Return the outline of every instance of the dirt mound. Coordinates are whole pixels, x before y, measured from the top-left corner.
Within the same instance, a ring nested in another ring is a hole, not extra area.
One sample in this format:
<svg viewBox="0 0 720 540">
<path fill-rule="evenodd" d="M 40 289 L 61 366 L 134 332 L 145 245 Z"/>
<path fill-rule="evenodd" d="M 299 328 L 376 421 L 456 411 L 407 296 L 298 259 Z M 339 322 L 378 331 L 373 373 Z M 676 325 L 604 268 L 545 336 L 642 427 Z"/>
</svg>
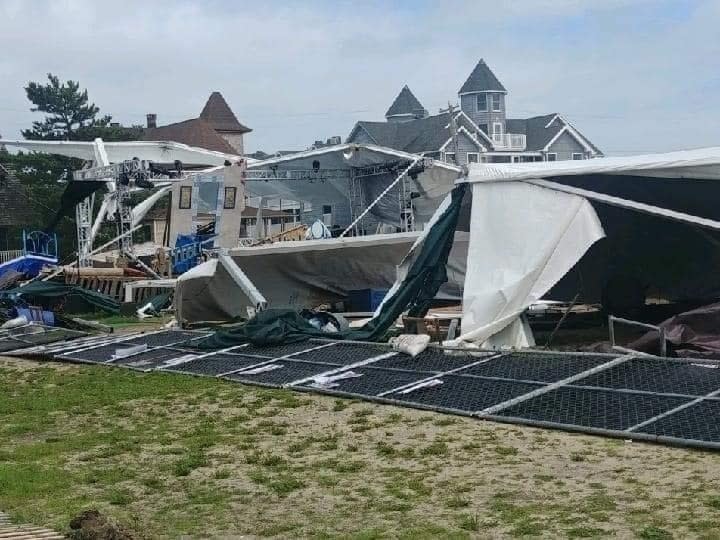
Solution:
<svg viewBox="0 0 720 540">
<path fill-rule="evenodd" d="M 129 531 L 98 511 L 93 509 L 84 511 L 70 521 L 70 527 L 71 531 L 67 538 L 74 540 L 135 540 L 133 534 Z"/>
</svg>

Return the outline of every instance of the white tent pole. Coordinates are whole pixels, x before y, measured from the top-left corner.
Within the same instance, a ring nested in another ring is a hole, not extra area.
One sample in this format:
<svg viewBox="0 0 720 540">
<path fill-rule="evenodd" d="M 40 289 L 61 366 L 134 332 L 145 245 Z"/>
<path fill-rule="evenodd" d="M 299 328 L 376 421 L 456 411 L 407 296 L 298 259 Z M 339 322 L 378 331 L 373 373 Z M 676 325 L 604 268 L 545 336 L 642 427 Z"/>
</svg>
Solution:
<svg viewBox="0 0 720 540">
<path fill-rule="evenodd" d="M 393 182 L 363 211 L 341 234 L 339 238 L 344 237 L 379 201 L 382 198 L 413 168 L 423 157 L 416 157 L 407 168 L 403 170 Z"/>
<path fill-rule="evenodd" d="M 584 198 L 627 209 L 643 213 L 661 217 L 716 230 L 720 230 L 720 222 L 711 219 L 703 218 L 655 206 L 646 204 L 575 187 L 569 186 L 546 180 L 536 179 L 538 180 L 520 180 L 523 182 L 550 189 L 580 196 Z"/>
</svg>

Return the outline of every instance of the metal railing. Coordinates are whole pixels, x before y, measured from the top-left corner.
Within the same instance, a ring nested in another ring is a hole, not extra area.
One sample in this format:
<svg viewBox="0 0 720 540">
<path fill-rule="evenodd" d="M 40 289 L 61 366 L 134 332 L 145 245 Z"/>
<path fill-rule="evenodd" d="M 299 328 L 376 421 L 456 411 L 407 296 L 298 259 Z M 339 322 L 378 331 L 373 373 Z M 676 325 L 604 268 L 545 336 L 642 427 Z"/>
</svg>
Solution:
<svg viewBox="0 0 720 540">
<path fill-rule="evenodd" d="M 500 148 L 512 150 L 525 150 L 526 146 L 526 134 L 500 133 L 493 133 L 492 138 L 493 144 L 496 148 Z"/>
<path fill-rule="evenodd" d="M 613 349 L 624 351 L 638 352 L 616 345 L 615 337 L 615 330 L 614 323 L 618 322 L 624 324 L 652 330 L 658 332 L 660 340 L 660 356 L 665 357 L 667 356 L 667 342 L 664 328 L 654 325 L 617 317 L 609 314 L 608 318 L 609 338 Z"/>
<path fill-rule="evenodd" d="M 4 251 L 0 251 L 0 264 L 5 263 L 14 259 L 20 257 L 24 255 L 24 250 L 8 250 Z"/>
</svg>

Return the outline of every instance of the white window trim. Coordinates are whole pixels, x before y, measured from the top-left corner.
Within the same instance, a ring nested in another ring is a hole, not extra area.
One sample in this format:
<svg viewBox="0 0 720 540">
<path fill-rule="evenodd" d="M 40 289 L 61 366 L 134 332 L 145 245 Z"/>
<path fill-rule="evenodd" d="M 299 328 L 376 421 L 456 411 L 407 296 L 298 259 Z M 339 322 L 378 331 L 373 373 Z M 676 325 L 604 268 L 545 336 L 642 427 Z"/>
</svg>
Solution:
<svg viewBox="0 0 720 540">
<path fill-rule="evenodd" d="M 475 135 L 471 133 L 463 126 L 458 129 L 458 133 L 463 133 L 471 139 L 473 143 L 475 143 L 478 148 L 480 152 L 486 152 L 487 148 L 479 141 Z M 439 151 L 443 152 L 452 141 L 452 136 L 440 147 Z"/>
<path fill-rule="evenodd" d="M 488 106 L 488 94 L 481 94 L 477 94 L 475 98 L 475 104 L 476 112 L 487 112 L 489 111 Z M 484 95 L 485 97 L 485 108 L 481 109 L 478 104 L 478 98 L 480 95 Z"/>
<path fill-rule="evenodd" d="M 493 135 L 498 134 L 503 135 L 502 122 L 493 122 L 492 136 Z M 496 128 L 498 125 L 500 129 L 496 129 Z"/>
<path fill-rule="evenodd" d="M 502 112 L 502 102 L 500 96 L 500 94 L 492 94 L 490 95 L 491 99 L 491 106 L 492 112 Z M 498 107 L 496 110 L 495 105 L 495 98 L 497 98 Z"/>
<path fill-rule="evenodd" d="M 546 161 L 553 161 L 549 159 L 549 156 L 554 156 L 554 161 L 557 161 L 557 153 L 555 152 L 550 152 L 546 153 Z"/>
<path fill-rule="evenodd" d="M 596 153 L 583 137 L 568 123 L 565 124 L 546 145 L 543 149 L 543 151 L 547 151 L 558 138 L 564 133 L 568 133 L 572 137 L 587 151 L 592 155 L 595 155 Z M 560 120 L 564 121 L 561 116 L 557 115 Z"/>
<path fill-rule="evenodd" d="M 584 158 L 584 157 L 583 153 L 579 152 L 573 152 L 572 155 L 572 160 L 583 160 Z M 579 156 L 579 158 L 574 157 L 576 156 Z"/>
<path fill-rule="evenodd" d="M 444 152 L 443 156 L 443 160 L 447 163 L 456 164 L 457 166 L 457 157 L 455 152 Z M 454 156 L 452 161 L 448 161 L 448 156 L 450 156 L 450 155 Z"/>
<path fill-rule="evenodd" d="M 476 156 L 477 160 L 474 162 L 472 163 L 479 163 L 480 161 L 480 156 L 479 152 L 468 152 L 467 155 L 467 162 L 471 164 L 470 157 L 472 155 Z"/>
</svg>

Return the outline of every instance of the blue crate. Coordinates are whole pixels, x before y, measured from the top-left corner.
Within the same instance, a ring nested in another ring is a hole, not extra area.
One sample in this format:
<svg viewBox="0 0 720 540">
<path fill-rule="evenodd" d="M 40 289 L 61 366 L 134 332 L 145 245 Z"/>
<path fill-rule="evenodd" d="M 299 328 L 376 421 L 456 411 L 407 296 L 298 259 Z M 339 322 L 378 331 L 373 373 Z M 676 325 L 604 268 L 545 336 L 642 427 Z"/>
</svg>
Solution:
<svg viewBox="0 0 720 540">
<path fill-rule="evenodd" d="M 358 290 L 349 291 L 348 296 L 350 306 L 348 311 L 359 312 L 373 312 L 381 304 L 388 291 L 387 289 L 362 289 Z"/>
</svg>

